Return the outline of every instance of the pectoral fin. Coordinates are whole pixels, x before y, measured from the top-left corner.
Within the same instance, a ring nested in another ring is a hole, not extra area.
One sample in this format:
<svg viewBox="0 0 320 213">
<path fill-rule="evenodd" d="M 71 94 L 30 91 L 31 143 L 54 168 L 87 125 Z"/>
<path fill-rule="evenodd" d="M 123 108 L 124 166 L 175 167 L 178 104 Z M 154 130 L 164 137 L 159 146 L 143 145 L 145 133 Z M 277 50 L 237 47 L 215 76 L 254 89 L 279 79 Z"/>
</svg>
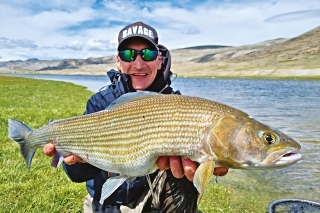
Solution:
<svg viewBox="0 0 320 213">
<path fill-rule="evenodd" d="M 194 185 L 198 191 L 199 192 L 198 203 L 199 204 L 201 198 L 204 192 L 204 190 L 209 181 L 212 176 L 214 169 L 215 163 L 213 160 L 209 160 L 205 162 L 200 164 L 200 165 L 196 171 L 194 176 L 194 180 L 193 181 Z"/>
<path fill-rule="evenodd" d="M 100 203 L 103 204 L 104 200 L 106 199 L 120 186 L 129 178 L 125 176 L 117 176 L 107 179 L 107 180 L 103 185 L 101 193 Z"/>
</svg>

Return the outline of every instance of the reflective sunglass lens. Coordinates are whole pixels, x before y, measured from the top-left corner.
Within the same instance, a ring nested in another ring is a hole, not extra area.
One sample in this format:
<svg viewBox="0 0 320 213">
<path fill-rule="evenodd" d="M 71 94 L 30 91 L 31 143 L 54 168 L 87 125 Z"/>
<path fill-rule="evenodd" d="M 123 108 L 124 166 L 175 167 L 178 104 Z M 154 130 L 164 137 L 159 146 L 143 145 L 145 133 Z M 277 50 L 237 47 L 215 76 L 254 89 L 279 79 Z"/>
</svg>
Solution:
<svg viewBox="0 0 320 213">
<path fill-rule="evenodd" d="M 137 55 L 140 55 L 144 61 L 152 61 L 156 59 L 158 54 L 158 51 L 156 50 L 154 50 L 146 48 L 139 51 L 132 49 L 128 49 L 119 51 L 119 54 L 118 54 L 121 59 L 122 60 L 128 62 L 132 62 L 136 60 Z"/>
<path fill-rule="evenodd" d="M 142 55 L 143 60 L 148 61 L 152 61 L 156 59 L 158 54 L 157 50 L 143 49 L 142 51 L 141 49 Z"/>
<path fill-rule="evenodd" d="M 124 51 L 119 51 L 119 55 L 121 59 L 122 60 L 128 62 L 130 62 L 135 60 L 135 51 L 133 50 L 122 50 Z"/>
</svg>

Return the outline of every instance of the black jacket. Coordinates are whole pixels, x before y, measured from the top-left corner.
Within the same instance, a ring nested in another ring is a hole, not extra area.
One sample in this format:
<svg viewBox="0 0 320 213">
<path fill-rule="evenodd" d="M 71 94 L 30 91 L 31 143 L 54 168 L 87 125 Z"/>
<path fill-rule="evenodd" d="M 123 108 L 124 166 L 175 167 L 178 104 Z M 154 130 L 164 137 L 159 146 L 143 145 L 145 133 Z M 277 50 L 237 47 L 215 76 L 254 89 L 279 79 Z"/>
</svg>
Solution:
<svg viewBox="0 0 320 213">
<path fill-rule="evenodd" d="M 107 74 L 111 81 L 110 85 L 96 93 L 88 100 L 85 113 L 88 114 L 100 111 L 105 109 L 115 100 L 122 95 L 126 93 L 135 91 L 131 85 L 130 78 L 124 74 L 114 70 L 110 70 Z M 75 182 L 86 182 L 87 189 L 90 195 L 96 200 L 100 200 L 102 186 L 107 178 L 118 175 L 117 174 L 109 173 L 93 166 L 87 163 L 78 163 L 71 165 L 64 164 L 64 169 L 71 180 Z M 145 90 L 149 91 L 160 92 L 164 94 L 172 94 L 170 93 L 180 94 L 180 91 L 174 92 L 170 85 L 171 84 L 170 77 L 173 73 L 170 71 L 171 59 L 170 53 L 163 45 L 159 45 L 163 57 L 162 66 L 157 75 L 153 83 Z M 141 177 L 132 182 L 128 186 L 126 182 L 121 186 L 108 198 L 104 202 L 104 204 L 113 205 L 126 203 L 131 201 L 141 193 L 148 185 L 145 177 Z M 151 179 L 155 178 L 156 173 L 151 175 Z"/>
</svg>

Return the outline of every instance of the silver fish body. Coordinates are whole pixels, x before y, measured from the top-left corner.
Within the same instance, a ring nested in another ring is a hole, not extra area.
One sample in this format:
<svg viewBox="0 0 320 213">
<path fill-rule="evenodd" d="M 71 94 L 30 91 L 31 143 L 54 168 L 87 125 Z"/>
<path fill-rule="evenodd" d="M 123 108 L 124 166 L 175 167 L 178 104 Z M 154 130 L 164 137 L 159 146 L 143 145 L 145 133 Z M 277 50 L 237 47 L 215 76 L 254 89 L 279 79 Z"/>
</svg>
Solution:
<svg viewBox="0 0 320 213">
<path fill-rule="evenodd" d="M 64 155 L 70 153 L 77 155 L 87 162 L 103 170 L 118 173 L 130 177 L 143 176 L 154 172 L 156 168 L 155 163 L 159 156 L 185 156 L 200 163 L 195 175 L 194 184 L 201 194 L 212 175 L 214 167 L 218 165 L 231 168 L 258 169 L 288 166 L 298 161 L 302 156 L 296 152 L 301 148 L 298 143 L 281 132 L 271 127 L 265 125 L 252 118 L 242 111 L 214 101 L 201 98 L 179 95 L 164 95 L 146 92 L 137 92 L 123 95 L 106 110 L 91 114 L 55 121 L 37 130 L 33 131 L 18 121 L 9 118 L 9 136 L 20 144 L 22 153 L 29 169 L 34 152 L 37 148 L 48 143 L 53 143 L 59 153 Z"/>
</svg>

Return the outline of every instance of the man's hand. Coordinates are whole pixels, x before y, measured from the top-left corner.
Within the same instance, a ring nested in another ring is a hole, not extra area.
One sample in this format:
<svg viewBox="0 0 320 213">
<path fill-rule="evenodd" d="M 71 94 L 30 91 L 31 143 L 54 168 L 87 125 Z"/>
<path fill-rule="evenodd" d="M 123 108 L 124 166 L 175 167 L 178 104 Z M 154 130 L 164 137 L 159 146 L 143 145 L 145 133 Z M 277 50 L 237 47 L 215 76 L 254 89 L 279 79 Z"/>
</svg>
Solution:
<svg viewBox="0 0 320 213">
<path fill-rule="evenodd" d="M 86 162 L 79 157 L 75 155 L 72 154 L 64 157 L 64 162 L 69 165 L 74 164 L 78 162 L 80 162 L 84 163 Z M 43 149 L 44 154 L 51 157 L 51 155 L 52 157 L 55 151 L 55 146 L 53 144 L 49 143 L 50 144 L 46 144 Z"/>
<path fill-rule="evenodd" d="M 171 168 L 172 174 L 173 172 L 174 177 L 178 178 L 182 178 L 185 174 L 188 180 L 193 181 L 193 178 L 196 170 L 198 166 L 196 162 L 193 161 L 188 158 L 175 156 L 164 156 L 158 158 L 156 163 L 160 170 L 165 170 L 169 168 Z M 215 167 L 214 170 L 213 174 L 217 176 L 223 176 L 227 174 L 228 172 L 228 168 L 224 167 Z"/>
</svg>

